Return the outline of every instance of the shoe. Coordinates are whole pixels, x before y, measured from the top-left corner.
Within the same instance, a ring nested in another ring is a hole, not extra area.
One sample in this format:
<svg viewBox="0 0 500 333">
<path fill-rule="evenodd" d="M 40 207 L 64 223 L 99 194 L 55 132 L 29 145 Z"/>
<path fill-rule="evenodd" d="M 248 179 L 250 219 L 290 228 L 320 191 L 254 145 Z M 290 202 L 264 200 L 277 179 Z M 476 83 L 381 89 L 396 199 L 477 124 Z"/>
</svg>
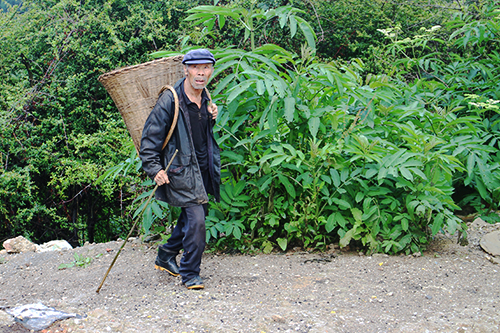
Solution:
<svg viewBox="0 0 500 333">
<path fill-rule="evenodd" d="M 188 289 L 204 289 L 204 285 L 203 281 L 200 276 L 195 276 L 195 277 L 189 280 L 185 283 L 185 285 L 187 288 Z"/>
<path fill-rule="evenodd" d="M 171 275 L 176 277 L 179 276 L 179 268 L 176 262 L 176 257 L 179 253 L 169 251 L 160 246 L 158 249 L 158 254 L 155 261 L 155 269 L 156 269 L 168 272 Z"/>
</svg>

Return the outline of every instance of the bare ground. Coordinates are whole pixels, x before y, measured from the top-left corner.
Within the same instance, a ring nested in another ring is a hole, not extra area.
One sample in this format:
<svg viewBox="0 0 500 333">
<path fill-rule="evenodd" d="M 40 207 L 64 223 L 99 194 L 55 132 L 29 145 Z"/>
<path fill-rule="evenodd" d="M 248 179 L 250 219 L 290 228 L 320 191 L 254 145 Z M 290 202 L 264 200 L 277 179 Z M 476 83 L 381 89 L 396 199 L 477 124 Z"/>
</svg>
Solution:
<svg viewBox="0 0 500 333">
<path fill-rule="evenodd" d="M 456 237 L 441 236 L 435 240 L 427 252 L 419 256 L 391 256 L 383 255 L 361 256 L 357 253 L 332 250 L 327 253 L 316 254 L 297 251 L 284 254 L 256 255 L 226 255 L 204 254 L 201 276 L 205 279 L 205 290 L 189 291 L 180 284 L 180 279 L 152 269 L 157 247 L 135 241 L 127 243 L 100 292 L 96 291 L 121 242 L 88 245 L 71 251 L 15 254 L 6 256 L 0 266 L 0 306 L 11 307 L 39 302 L 63 311 L 86 315 L 86 319 L 70 319 L 56 322 L 44 332 L 329 332 L 500 332 L 500 266 L 492 262 L 478 246 L 479 231 L 470 235 L 471 243 L 467 246 L 456 245 Z M 0 332 L 30 332 L 0 310 Z M 76 267 L 58 270 L 59 264 L 72 262 L 74 252 L 86 257 L 97 258 L 87 267 Z"/>
</svg>

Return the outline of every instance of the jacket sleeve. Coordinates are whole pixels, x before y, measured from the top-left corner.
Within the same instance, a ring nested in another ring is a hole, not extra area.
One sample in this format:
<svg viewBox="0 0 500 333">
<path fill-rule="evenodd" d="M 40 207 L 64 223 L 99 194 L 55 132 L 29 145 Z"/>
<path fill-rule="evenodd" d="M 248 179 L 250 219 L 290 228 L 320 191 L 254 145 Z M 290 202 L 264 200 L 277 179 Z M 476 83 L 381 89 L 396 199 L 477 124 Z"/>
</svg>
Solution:
<svg viewBox="0 0 500 333">
<path fill-rule="evenodd" d="M 141 141 L 140 154 L 143 169 L 150 178 L 153 179 L 159 171 L 166 167 L 162 164 L 162 148 L 164 141 L 172 123 L 173 115 L 173 111 L 172 102 L 173 100 L 171 91 L 167 91 L 161 95 L 146 121 L 143 129 Z"/>
</svg>

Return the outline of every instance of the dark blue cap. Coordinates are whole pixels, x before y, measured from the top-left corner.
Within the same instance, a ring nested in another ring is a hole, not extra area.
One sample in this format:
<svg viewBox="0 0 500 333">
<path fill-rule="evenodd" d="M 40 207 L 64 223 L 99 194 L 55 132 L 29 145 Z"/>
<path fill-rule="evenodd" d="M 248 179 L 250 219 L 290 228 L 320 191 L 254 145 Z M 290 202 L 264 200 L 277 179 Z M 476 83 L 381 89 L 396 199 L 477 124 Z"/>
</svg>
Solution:
<svg viewBox="0 0 500 333">
<path fill-rule="evenodd" d="M 197 50 L 192 50 L 185 54 L 185 55 L 182 62 L 184 64 L 203 64 L 210 63 L 215 64 L 216 60 L 211 52 L 205 49 L 195 49 Z"/>
</svg>

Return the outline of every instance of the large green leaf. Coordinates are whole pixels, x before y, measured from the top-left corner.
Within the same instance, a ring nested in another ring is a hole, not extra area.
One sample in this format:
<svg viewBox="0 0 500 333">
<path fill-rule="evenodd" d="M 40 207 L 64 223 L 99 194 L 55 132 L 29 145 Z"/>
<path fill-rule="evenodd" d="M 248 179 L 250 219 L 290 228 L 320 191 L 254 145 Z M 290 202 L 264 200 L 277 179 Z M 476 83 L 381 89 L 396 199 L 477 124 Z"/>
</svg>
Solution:
<svg viewBox="0 0 500 333">
<path fill-rule="evenodd" d="M 287 191 L 292 198 L 294 198 L 296 197 L 296 193 L 295 188 L 284 175 L 280 174 L 278 174 L 278 177 L 280 181 L 285 187 Z"/>
<path fill-rule="evenodd" d="M 306 21 L 300 17 L 297 16 L 295 17 L 299 25 L 299 27 L 303 33 L 306 39 L 309 46 L 313 51 L 316 50 L 316 35 L 310 24 Z"/>
<path fill-rule="evenodd" d="M 320 124 L 320 118 L 318 117 L 311 117 L 308 121 L 309 130 L 313 138 L 316 138 Z"/>
<path fill-rule="evenodd" d="M 294 120 L 295 108 L 295 98 L 293 97 L 286 97 L 284 101 L 285 107 L 285 118 L 288 122 L 292 122 Z"/>
</svg>

